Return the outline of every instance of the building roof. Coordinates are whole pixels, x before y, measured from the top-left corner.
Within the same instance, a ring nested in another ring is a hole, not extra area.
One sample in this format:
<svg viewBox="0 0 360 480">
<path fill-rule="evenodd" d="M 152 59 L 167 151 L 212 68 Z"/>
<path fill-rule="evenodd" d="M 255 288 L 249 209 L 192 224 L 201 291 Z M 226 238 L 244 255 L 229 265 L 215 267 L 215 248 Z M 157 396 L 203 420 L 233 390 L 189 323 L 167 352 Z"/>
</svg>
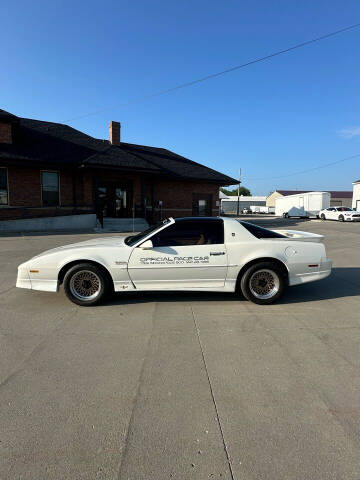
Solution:
<svg viewBox="0 0 360 480">
<path fill-rule="evenodd" d="M 112 168 L 151 173 L 157 175 L 164 175 L 179 179 L 183 179 L 214 182 L 220 185 L 229 185 L 236 184 L 237 180 L 166 149 L 122 142 L 119 146 L 110 144 L 109 140 L 96 139 L 65 124 L 49 122 L 17 117 L 0 109 L 0 120 L 10 121 L 17 120 L 17 124 L 14 132 L 12 144 L 0 144 L 0 159 L 8 160 L 29 161 L 40 164 L 50 164 L 74 166 Z"/>
<path fill-rule="evenodd" d="M 331 191 L 323 190 L 329 192 L 331 196 L 331 198 L 352 198 L 354 192 L 350 191 Z M 312 192 L 313 190 L 304 191 L 300 190 L 275 190 L 275 192 L 277 192 L 284 196 L 295 195 L 297 194 L 308 193 Z"/>
<path fill-rule="evenodd" d="M 17 119 L 18 118 L 14 115 L 4 110 L 0 109 L 0 122 L 7 121 L 5 122 L 12 121 L 13 121 Z"/>
<path fill-rule="evenodd" d="M 244 202 L 258 201 L 262 201 L 266 202 L 267 197 L 265 196 L 242 196 L 244 195 L 238 196 L 240 197 L 233 195 L 235 196 L 229 196 L 220 200 L 225 201 L 229 201 L 238 202 L 246 201 Z"/>
<path fill-rule="evenodd" d="M 329 191 L 329 194 L 330 192 L 332 198 L 352 198 L 353 194 L 353 191 Z"/>
<path fill-rule="evenodd" d="M 297 194 L 307 193 L 311 191 L 311 190 L 306 191 L 298 190 L 275 190 L 275 192 L 277 192 L 284 196 L 287 196 Z M 272 193 L 274 193 L 273 191 Z"/>
</svg>

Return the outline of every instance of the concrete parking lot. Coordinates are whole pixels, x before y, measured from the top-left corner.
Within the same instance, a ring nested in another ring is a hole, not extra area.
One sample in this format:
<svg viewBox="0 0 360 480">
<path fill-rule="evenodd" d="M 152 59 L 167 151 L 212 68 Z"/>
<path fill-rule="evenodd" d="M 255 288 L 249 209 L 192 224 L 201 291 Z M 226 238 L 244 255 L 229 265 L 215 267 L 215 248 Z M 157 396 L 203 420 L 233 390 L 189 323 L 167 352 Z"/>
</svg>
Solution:
<svg viewBox="0 0 360 480">
<path fill-rule="evenodd" d="M 50 480 L 55 479 L 157 480 L 168 479 L 360 480 L 360 224 L 313 221 L 300 221 L 263 218 L 259 223 L 324 233 L 328 256 L 334 260 L 333 274 L 322 282 L 291 288 L 279 303 L 265 307 L 252 304 L 233 294 L 175 293 L 119 294 L 100 307 L 82 308 L 71 304 L 63 293 L 55 294 L 15 289 L 16 265 L 46 249 L 94 237 L 96 234 L 22 235 L 0 237 L 0 479 Z"/>
</svg>

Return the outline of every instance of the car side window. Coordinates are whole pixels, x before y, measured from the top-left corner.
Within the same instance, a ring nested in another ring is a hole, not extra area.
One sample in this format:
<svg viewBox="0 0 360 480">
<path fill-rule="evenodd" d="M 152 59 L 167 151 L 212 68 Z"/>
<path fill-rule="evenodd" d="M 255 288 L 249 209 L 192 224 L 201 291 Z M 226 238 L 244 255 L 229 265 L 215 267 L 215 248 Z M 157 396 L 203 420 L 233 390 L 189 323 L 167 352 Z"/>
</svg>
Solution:
<svg viewBox="0 0 360 480">
<path fill-rule="evenodd" d="M 222 220 L 198 221 L 183 220 L 178 221 L 151 237 L 154 247 L 195 246 L 218 244 L 224 244 L 224 228 Z"/>
</svg>

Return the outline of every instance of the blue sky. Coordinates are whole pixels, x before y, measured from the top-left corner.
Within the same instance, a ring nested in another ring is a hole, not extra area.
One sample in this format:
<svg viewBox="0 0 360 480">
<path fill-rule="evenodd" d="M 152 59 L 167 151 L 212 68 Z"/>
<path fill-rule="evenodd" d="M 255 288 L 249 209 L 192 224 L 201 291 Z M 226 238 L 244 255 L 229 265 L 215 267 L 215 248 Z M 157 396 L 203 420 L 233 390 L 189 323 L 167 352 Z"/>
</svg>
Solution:
<svg viewBox="0 0 360 480">
<path fill-rule="evenodd" d="M 125 104 L 143 96 L 228 68 L 360 21 L 360 4 L 356 1 L 291 0 L 225 1 L 202 0 L 62 1 L 4 1 L 2 5 L 0 37 L 2 67 L 0 73 L 1 108 L 21 116 L 68 123 L 74 127 L 96 137 L 107 138 L 109 120 L 122 122 L 122 141 L 165 147 L 234 177 L 241 166 L 244 184 L 255 194 L 266 194 L 275 188 L 322 189 L 352 189 L 351 182 L 360 178 L 360 158 L 310 173 L 272 179 L 360 153 L 360 52 L 360 28 L 212 80 L 144 102 Z M 73 119 L 86 113 L 109 108 L 101 114 Z"/>
</svg>

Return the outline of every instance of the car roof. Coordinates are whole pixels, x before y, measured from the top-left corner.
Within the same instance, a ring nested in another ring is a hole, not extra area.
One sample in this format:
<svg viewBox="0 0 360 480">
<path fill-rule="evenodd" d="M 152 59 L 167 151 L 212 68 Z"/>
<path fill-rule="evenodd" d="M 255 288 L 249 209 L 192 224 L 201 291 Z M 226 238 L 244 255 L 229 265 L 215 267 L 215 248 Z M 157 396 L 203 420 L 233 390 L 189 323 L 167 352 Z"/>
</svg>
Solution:
<svg viewBox="0 0 360 480">
<path fill-rule="evenodd" d="M 180 217 L 174 218 L 175 223 L 176 222 L 181 221 L 219 221 L 219 220 L 223 221 L 223 218 L 219 217 L 197 217 L 193 216 L 195 217 Z"/>
</svg>

